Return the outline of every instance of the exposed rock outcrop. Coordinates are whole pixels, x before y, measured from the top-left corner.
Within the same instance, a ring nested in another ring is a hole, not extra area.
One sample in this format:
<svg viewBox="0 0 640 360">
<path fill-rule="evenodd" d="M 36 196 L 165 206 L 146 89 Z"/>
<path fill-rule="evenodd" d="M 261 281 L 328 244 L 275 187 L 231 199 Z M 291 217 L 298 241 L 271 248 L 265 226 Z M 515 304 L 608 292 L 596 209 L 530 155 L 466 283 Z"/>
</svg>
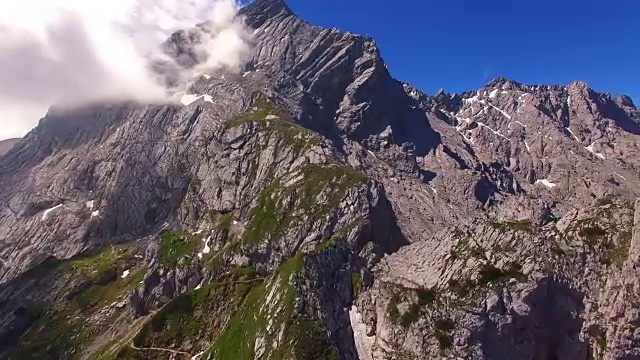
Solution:
<svg viewBox="0 0 640 360">
<path fill-rule="evenodd" d="M 0 358 L 116 359 L 195 357 L 206 359 L 423 359 L 455 357 L 469 359 L 628 359 L 640 356 L 637 320 L 640 290 L 638 264 L 639 205 L 632 204 L 640 194 L 640 115 L 630 98 L 598 93 L 581 81 L 564 86 L 530 86 L 499 77 L 473 93 L 428 95 L 391 77 L 372 38 L 309 25 L 280 0 L 258 0 L 240 11 L 254 34 L 252 57 L 240 74 L 219 70 L 197 76 L 180 105 L 119 103 L 91 106 L 70 112 L 54 109 L 0 160 Z M 190 48 L 196 39 L 187 28 L 168 39 L 165 50 L 188 67 L 202 60 Z"/>
</svg>

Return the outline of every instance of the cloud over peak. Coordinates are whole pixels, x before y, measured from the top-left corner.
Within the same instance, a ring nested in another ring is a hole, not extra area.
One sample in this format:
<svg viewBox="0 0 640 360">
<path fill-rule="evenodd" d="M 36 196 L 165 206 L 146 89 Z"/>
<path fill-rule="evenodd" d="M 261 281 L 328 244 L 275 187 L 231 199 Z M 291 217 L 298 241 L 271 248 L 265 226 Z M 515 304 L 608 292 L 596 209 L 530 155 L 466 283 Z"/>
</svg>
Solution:
<svg viewBox="0 0 640 360">
<path fill-rule="evenodd" d="M 162 62 L 173 70 L 183 82 L 192 79 L 194 71 L 200 71 L 204 68 L 223 68 L 238 69 L 248 54 L 250 36 L 238 14 L 239 5 L 233 0 L 112 0 L 105 2 L 78 0 L 2 0 L 0 4 L 0 139 L 15 136 L 20 136 L 39 121 L 33 115 L 39 113 L 43 115 L 53 103 L 68 106 L 86 105 L 93 102 L 113 100 L 133 100 L 142 102 L 161 101 L 174 89 L 168 89 L 162 75 L 154 71 L 153 63 Z M 202 63 L 191 69 L 182 67 L 160 49 L 170 34 L 180 29 L 190 29 L 201 23 L 202 35 L 194 51 L 200 54 Z"/>
</svg>

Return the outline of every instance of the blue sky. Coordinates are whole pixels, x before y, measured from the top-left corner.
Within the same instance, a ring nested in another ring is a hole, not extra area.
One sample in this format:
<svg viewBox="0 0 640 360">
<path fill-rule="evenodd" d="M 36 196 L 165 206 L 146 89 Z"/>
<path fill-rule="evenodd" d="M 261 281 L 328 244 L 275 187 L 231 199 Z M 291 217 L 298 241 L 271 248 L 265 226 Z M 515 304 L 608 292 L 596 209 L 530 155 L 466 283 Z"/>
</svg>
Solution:
<svg viewBox="0 0 640 360">
<path fill-rule="evenodd" d="M 574 80 L 585 80 L 594 90 L 633 96 L 637 106 L 640 101 L 640 0 L 543 0 L 529 1 L 507 0 L 412 0 L 408 1 L 368 0 L 286 0 L 295 13 L 312 23 L 326 27 L 334 27 L 360 34 L 369 34 L 375 39 L 390 70 L 394 77 L 411 83 L 431 94 L 442 88 L 451 93 L 479 88 L 496 76 L 504 76 L 523 83 L 542 84 L 566 84 Z"/>
</svg>

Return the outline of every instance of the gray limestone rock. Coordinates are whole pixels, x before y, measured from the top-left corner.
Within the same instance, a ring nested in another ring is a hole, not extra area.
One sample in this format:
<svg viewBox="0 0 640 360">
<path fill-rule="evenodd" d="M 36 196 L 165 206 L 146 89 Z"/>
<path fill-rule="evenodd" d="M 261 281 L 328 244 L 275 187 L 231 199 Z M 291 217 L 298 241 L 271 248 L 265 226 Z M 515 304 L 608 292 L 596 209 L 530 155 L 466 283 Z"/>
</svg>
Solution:
<svg viewBox="0 0 640 360">
<path fill-rule="evenodd" d="M 304 328 L 314 344 L 341 359 L 420 359 L 443 358 L 486 359 L 629 359 L 640 356 L 638 258 L 639 206 L 632 203 L 640 194 L 640 113 L 630 98 L 598 93 L 582 81 L 563 86 L 524 85 L 501 77 L 475 91 L 454 95 L 441 90 L 433 97 L 391 77 L 372 38 L 314 26 L 297 17 L 282 0 L 257 0 L 240 11 L 255 37 L 252 56 L 240 74 L 217 70 L 194 79 L 188 94 L 211 96 L 186 104 L 100 103 L 70 112 L 54 107 L 38 126 L 0 158 L 0 331 L 8 340 L 0 343 L 0 356 L 39 349 L 30 339 L 46 336 L 35 326 L 64 310 L 64 321 L 54 316 L 66 336 L 85 341 L 51 345 L 59 358 L 85 357 L 103 350 L 118 336 L 172 347 L 188 354 L 220 355 L 217 340 L 232 332 L 250 334 L 233 315 L 243 312 L 257 320 L 248 343 L 254 358 L 276 358 L 277 351 L 315 349 L 312 345 L 286 348 L 304 342 L 292 329 Z M 140 324 L 149 319 L 162 319 L 166 312 L 202 293 L 232 309 L 195 304 L 190 317 L 215 313 L 196 335 L 164 343 Z M 204 60 L 194 47 L 205 33 L 186 29 L 168 39 L 164 50 L 188 68 Z M 88 318 L 93 335 L 79 336 L 61 324 Z M 90 311 L 69 305 L 95 292 L 116 297 L 89 303 Z M 252 284 L 246 291 L 208 292 L 232 284 Z M 103 254 L 116 246 L 132 246 L 134 250 Z M 123 269 L 128 266 L 136 276 L 130 283 Z M 155 64 L 173 82 L 171 69 Z M 268 305 L 251 307 L 255 298 Z M 20 303 L 27 295 L 34 307 Z"/>
</svg>

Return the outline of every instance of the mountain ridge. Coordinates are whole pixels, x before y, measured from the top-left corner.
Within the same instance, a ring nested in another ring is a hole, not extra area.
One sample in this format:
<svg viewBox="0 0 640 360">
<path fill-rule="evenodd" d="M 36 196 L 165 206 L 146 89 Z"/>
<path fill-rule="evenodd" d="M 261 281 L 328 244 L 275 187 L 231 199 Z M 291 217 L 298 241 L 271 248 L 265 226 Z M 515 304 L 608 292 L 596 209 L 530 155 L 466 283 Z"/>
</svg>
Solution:
<svg viewBox="0 0 640 360">
<path fill-rule="evenodd" d="M 0 140 L 0 156 L 4 155 L 7 152 L 18 142 L 21 140 L 17 138 L 12 138 L 8 139 Z"/>
</svg>

